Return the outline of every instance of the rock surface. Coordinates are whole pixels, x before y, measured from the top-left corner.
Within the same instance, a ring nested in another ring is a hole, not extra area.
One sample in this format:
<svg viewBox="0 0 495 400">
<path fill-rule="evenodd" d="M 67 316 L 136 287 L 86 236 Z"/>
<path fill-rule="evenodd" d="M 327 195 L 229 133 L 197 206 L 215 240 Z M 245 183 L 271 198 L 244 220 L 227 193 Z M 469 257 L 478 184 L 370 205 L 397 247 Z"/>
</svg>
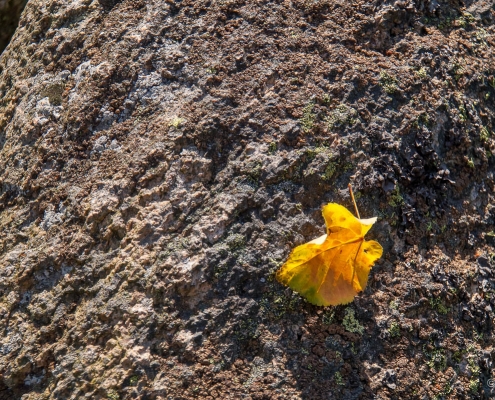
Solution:
<svg viewBox="0 0 495 400">
<path fill-rule="evenodd" d="M 0 59 L 0 399 L 253 399 L 490 398 L 494 396 L 495 218 L 494 191 L 495 35 L 493 2 L 481 0 L 354 1 L 132 0 L 29 0 L 14 37 Z M 321 308 L 311 306 L 272 278 L 293 247 L 323 234 L 322 204 L 331 201 L 351 207 L 346 183 L 354 184 L 362 217 L 380 217 L 367 238 L 380 241 L 386 252 L 372 271 L 367 289 L 348 306 Z"/>
</svg>

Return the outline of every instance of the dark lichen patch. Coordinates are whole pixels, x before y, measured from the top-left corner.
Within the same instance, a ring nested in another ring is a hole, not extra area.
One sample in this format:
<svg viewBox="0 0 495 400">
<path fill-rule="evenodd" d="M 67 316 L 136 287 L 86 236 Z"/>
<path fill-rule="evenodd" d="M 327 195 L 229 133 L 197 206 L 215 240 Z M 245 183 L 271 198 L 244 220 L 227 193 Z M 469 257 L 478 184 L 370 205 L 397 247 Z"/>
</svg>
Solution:
<svg viewBox="0 0 495 400">
<path fill-rule="evenodd" d="M 65 83 L 49 83 L 40 93 L 41 98 L 48 97 L 51 105 L 58 106 L 62 104 L 64 90 L 65 90 Z"/>
</svg>

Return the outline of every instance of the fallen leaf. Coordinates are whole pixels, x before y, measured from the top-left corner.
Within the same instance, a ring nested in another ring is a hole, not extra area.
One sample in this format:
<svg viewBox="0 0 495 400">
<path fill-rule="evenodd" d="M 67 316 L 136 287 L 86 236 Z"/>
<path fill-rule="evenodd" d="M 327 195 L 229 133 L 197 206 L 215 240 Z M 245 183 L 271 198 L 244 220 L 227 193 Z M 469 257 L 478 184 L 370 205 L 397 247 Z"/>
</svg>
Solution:
<svg viewBox="0 0 495 400">
<path fill-rule="evenodd" d="M 380 258 L 383 252 L 381 245 L 377 242 L 364 240 L 365 235 L 376 221 L 377 217 L 368 219 L 358 219 L 344 207 L 335 203 L 330 203 L 323 207 L 323 215 L 327 228 L 327 234 L 295 248 L 290 255 L 287 261 L 277 272 L 276 276 L 278 281 L 290 287 L 308 300 L 312 304 L 323 306 L 343 304 L 351 302 L 357 294 L 365 289 L 370 271 L 376 260 Z"/>
</svg>

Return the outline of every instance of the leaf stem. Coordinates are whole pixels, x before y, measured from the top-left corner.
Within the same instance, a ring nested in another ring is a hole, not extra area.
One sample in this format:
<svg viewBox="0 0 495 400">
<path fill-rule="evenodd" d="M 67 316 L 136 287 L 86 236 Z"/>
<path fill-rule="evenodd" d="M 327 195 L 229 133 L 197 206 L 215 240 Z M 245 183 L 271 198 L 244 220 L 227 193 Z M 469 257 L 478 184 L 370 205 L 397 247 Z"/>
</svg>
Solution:
<svg viewBox="0 0 495 400">
<path fill-rule="evenodd" d="M 352 187 L 350 183 L 349 182 L 348 187 L 350 194 L 352 200 L 354 205 L 356 214 L 358 218 L 359 219 L 360 219 L 360 215 L 358 209 L 354 196 L 352 189 Z"/>
</svg>

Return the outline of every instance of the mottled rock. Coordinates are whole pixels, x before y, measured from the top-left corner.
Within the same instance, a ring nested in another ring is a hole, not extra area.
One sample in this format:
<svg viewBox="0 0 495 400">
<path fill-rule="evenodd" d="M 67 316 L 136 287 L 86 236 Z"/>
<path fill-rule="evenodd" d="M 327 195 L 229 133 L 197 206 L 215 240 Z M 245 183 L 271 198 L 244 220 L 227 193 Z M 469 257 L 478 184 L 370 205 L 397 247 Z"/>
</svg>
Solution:
<svg viewBox="0 0 495 400">
<path fill-rule="evenodd" d="M 494 175 L 493 6 L 487 1 L 381 1 L 355 3 L 336 1 L 247 2 L 243 1 L 32 0 L 27 4 L 16 33 L 0 60 L 0 397 L 9 399 L 246 398 L 286 399 L 471 397 L 488 393 L 484 381 L 492 374 L 495 277 L 493 273 Z M 332 201 L 354 209 L 346 187 L 351 181 L 362 218 L 379 217 L 366 238 L 379 240 L 386 252 L 372 270 L 366 290 L 348 305 L 322 309 L 312 306 L 273 278 L 294 247 L 324 234 L 321 206 Z"/>
</svg>

